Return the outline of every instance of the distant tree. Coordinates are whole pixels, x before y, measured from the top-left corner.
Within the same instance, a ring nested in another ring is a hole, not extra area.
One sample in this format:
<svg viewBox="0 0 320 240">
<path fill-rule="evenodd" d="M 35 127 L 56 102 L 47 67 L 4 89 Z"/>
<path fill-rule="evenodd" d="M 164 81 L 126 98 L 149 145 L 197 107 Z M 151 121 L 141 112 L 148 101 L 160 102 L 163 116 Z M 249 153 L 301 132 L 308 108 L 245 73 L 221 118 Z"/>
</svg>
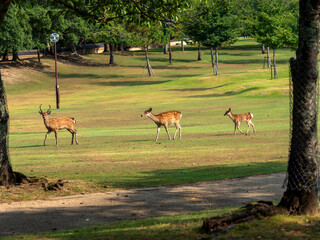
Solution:
<svg viewBox="0 0 320 240">
<path fill-rule="evenodd" d="M 234 3 L 230 1 L 226 0 L 214 0 L 210 1 L 209 0 L 207 5 L 198 5 L 197 11 L 202 13 L 198 21 L 186 27 L 187 29 L 187 35 L 191 37 L 194 40 L 200 42 L 211 49 L 211 60 L 212 66 L 216 68 L 215 74 L 218 75 L 218 50 L 223 44 L 235 42 L 238 35 L 237 26 L 236 16 L 234 13 Z M 213 50 L 215 50 L 215 61 L 214 59 L 214 55 Z"/>
<path fill-rule="evenodd" d="M 47 45 L 48 40 L 49 42 L 50 34 L 52 33 L 51 29 L 52 23 L 52 21 L 49 15 L 50 8 L 46 6 L 44 6 L 40 4 L 26 4 L 26 12 L 29 18 L 29 23 L 32 29 L 32 42 L 33 46 L 37 48 L 38 58 L 39 63 L 40 61 L 40 51 L 46 49 Z"/>
<path fill-rule="evenodd" d="M 249 20 L 251 27 L 252 35 L 256 37 L 257 41 L 262 44 L 273 49 L 273 60 L 274 78 L 278 78 L 278 74 L 276 62 L 276 50 L 284 46 L 288 46 L 296 49 L 298 40 L 298 0 L 290 0 L 286 1 L 278 0 L 257 0 L 252 2 L 251 10 L 253 13 L 246 15 Z"/>
<path fill-rule="evenodd" d="M 18 54 L 19 50 L 30 49 L 32 46 L 32 42 L 31 27 L 29 24 L 29 18 L 25 10 L 16 4 L 11 4 L 8 10 L 8 12 L 0 28 L 0 43 L 1 41 L 0 50 L 2 52 L 11 51 L 13 54 L 13 60 L 16 61 L 19 59 Z"/>
<path fill-rule="evenodd" d="M 114 21 L 106 24 L 100 24 L 98 28 L 95 31 L 93 39 L 96 41 L 102 42 L 109 45 L 110 56 L 109 61 L 109 65 L 116 65 L 114 55 L 116 46 L 123 45 L 121 46 L 126 45 L 126 46 L 130 44 L 132 40 L 132 34 L 126 30 L 124 25 L 122 22 L 118 21 Z"/>
</svg>

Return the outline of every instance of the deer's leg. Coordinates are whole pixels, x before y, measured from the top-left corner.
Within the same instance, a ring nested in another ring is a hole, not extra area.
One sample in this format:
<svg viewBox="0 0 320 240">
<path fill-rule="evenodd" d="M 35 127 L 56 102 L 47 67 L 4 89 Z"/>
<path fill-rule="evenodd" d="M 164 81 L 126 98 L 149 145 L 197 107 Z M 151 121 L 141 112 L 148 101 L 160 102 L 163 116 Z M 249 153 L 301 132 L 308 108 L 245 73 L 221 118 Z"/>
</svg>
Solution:
<svg viewBox="0 0 320 240">
<path fill-rule="evenodd" d="M 158 126 L 157 130 L 156 141 L 158 141 L 159 132 L 160 130 L 160 126 Z"/>
<path fill-rule="evenodd" d="M 71 129 L 66 129 L 72 134 L 72 138 L 71 145 L 73 145 L 74 139 L 74 131 Z"/>
<path fill-rule="evenodd" d="M 250 123 L 253 128 L 253 132 L 255 135 L 256 129 L 255 131 L 255 127 L 251 120 L 250 119 Z"/>
<path fill-rule="evenodd" d="M 173 141 L 175 139 L 177 131 L 178 131 L 178 125 L 179 124 L 175 123 L 176 129 L 173 137 Z"/>
<path fill-rule="evenodd" d="M 238 123 L 235 123 L 234 132 L 234 136 L 236 134 L 237 124 Z"/>
<path fill-rule="evenodd" d="M 249 121 L 247 121 L 248 128 L 245 134 L 247 135 L 249 131 L 250 125 Z"/>
<path fill-rule="evenodd" d="M 181 127 L 179 123 L 176 125 L 178 125 L 179 131 L 179 139 L 181 139 Z"/>
<path fill-rule="evenodd" d="M 52 131 L 48 131 L 45 136 L 44 143 L 44 147 L 46 145 L 46 141 L 48 134 L 52 133 L 50 132 Z"/>
<path fill-rule="evenodd" d="M 240 126 L 240 122 L 236 124 L 238 130 L 243 134 L 243 131 L 241 131 Z"/>
<path fill-rule="evenodd" d="M 77 145 L 78 145 L 77 134 L 77 132 L 74 128 L 74 130 L 75 134 L 74 132 L 75 136 L 75 140 Z"/>
<path fill-rule="evenodd" d="M 171 137 L 168 130 L 168 125 L 164 125 L 166 131 L 168 135 L 168 139 L 171 140 Z"/>
<path fill-rule="evenodd" d="M 57 147 L 58 145 L 57 134 L 57 130 L 55 130 L 54 133 L 55 133 L 56 145 Z"/>
</svg>

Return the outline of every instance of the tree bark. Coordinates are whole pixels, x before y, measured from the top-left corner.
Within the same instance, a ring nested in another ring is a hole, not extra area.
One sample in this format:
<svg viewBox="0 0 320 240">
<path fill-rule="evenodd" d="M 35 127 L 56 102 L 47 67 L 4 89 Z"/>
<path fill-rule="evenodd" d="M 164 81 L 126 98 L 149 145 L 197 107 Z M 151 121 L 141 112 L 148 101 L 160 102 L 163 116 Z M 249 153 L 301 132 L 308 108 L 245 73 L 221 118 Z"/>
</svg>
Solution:
<svg viewBox="0 0 320 240">
<path fill-rule="evenodd" d="M 312 215 L 318 213 L 317 185 L 318 175 L 318 147 L 317 124 L 317 88 L 318 76 L 317 59 L 319 48 L 319 37 L 320 27 L 319 23 L 320 9 L 320 0 L 300 0 L 299 7 L 300 5 L 299 28 L 299 42 L 298 49 L 296 53 L 296 60 L 291 58 L 290 62 L 293 88 L 292 129 L 291 145 L 289 155 L 287 188 L 278 206 L 287 209 L 291 214 Z"/>
<path fill-rule="evenodd" d="M 181 49 L 183 53 L 184 51 L 184 42 L 185 41 L 181 40 Z"/>
<path fill-rule="evenodd" d="M 215 51 L 215 62 L 216 70 L 216 74 L 217 76 L 219 71 L 218 62 L 218 49 L 216 46 Z"/>
<path fill-rule="evenodd" d="M 210 50 L 211 54 L 211 63 L 213 72 L 214 72 L 214 68 L 215 64 L 214 59 L 213 49 L 211 46 Z"/>
<path fill-rule="evenodd" d="M 261 50 L 262 54 L 265 54 L 265 48 L 264 44 L 261 44 Z"/>
<path fill-rule="evenodd" d="M 109 65 L 115 65 L 114 56 L 114 47 L 115 49 L 114 44 L 110 44 L 110 54 Z"/>
<path fill-rule="evenodd" d="M 273 62 L 274 74 L 274 78 L 278 78 L 277 72 L 276 57 L 275 51 L 277 50 L 273 49 Z"/>
<path fill-rule="evenodd" d="M 41 63 L 40 50 L 38 46 L 37 48 L 37 52 L 38 62 Z"/>
<path fill-rule="evenodd" d="M 172 58 L 171 45 L 171 37 L 170 35 L 169 44 L 169 63 L 172 64 Z"/>
<path fill-rule="evenodd" d="M 271 64 L 270 58 L 270 54 L 269 47 L 267 47 L 267 65 L 269 69 Z"/>
<path fill-rule="evenodd" d="M 197 61 L 201 61 L 202 60 L 201 57 L 201 46 L 199 41 L 198 43 L 198 57 Z"/>
<path fill-rule="evenodd" d="M 8 55 L 8 50 L 7 48 L 3 54 L 2 59 L 2 61 L 8 61 L 9 60 Z"/>
<path fill-rule="evenodd" d="M 15 61 L 19 61 L 20 60 L 19 55 L 17 50 L 13 50 L 13 55 L 12 60 Z"/>
<path fill-rule="evenodd" d="M 164 47 L 164 54 L 168 54 L 168 44 L 165 44 Z"/>
<path fill-rule="evenodd" d="M 148 72 L 149 77 L 153 76 L 152 75 L 151 66 L 149 61 L 148 52 L 148 48 L 149 47 L 145 46 L 145 52 L 146 60 L 146 64 Z"/>
</svg>

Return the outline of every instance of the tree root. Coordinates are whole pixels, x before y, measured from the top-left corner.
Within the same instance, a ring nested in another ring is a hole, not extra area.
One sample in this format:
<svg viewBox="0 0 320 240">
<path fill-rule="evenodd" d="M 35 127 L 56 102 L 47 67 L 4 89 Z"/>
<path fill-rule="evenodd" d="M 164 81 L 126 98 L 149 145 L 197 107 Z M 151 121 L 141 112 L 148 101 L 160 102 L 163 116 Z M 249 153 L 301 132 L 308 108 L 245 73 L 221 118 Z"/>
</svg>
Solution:
<svg viewBox="0 0 320 240">
<path fill-rule="evenodd" d="M 286 209 L 280 207 L 274 206 L 272 202 L 268 201 L 257 201 L 259 202 L 254 202 L 247 205 L 241 208 L 240 211 L 233 213 L 230 215 L 211 218 L 204 221 L 202 227 L 202 231 L 207 234 L 209 234 L 228 230 L 229 229 L 240 223 L 253 221 L 254 220 L 277 215 L 280 214 L 287 214 Z"/>
</svg>

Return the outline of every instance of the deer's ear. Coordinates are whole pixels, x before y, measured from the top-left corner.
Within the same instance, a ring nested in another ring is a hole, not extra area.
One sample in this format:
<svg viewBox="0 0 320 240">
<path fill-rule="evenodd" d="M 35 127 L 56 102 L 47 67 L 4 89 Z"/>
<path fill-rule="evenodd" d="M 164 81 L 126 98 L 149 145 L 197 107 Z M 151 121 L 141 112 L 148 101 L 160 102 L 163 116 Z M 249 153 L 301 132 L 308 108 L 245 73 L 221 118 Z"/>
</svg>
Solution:
<svg viewBox="0 0 320 240">
<path fill-rule="evenodd" d="M 148 112 L 151 112 L 152 110 L 152 108 L 150 108 L 149 107 Z"/>
<path fill-rule="evenodd" d="M 51 114 L 51 111 L 48 110 L 47 113 L 48 115 Z"/>
<path fill-rule="evenodd" d="M 231 109 L 230 107 L 228 111 L 231 111 Z"/>
<path fill-rule="evenodd" d="M 39 114 L 42 114 L 41 110 L 40 112 L 39 110 Z"/>
</svg>

